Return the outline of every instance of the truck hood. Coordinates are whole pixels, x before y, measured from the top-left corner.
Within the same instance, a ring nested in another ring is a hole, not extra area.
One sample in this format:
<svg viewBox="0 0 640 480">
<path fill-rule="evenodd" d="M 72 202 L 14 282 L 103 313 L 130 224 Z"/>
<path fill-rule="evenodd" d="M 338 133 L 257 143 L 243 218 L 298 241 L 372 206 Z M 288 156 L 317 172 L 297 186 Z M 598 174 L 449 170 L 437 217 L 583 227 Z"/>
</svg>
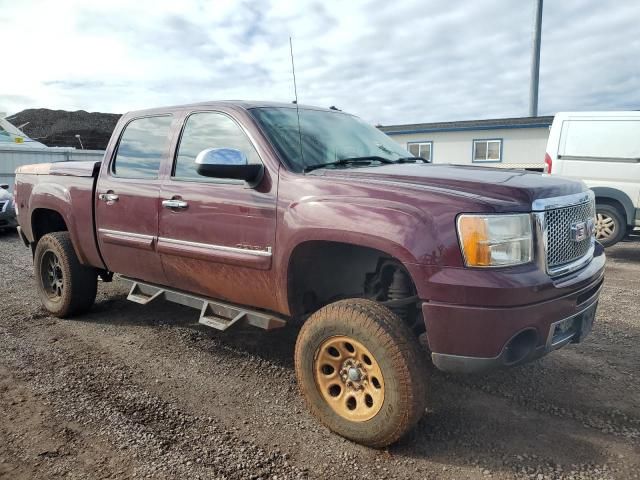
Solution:
<svg viewBox="0 0 640 480">
<path fill-rule="evenodd" d="M 501 203 L 504 208 L 530 209 L 533 201 L 537 199 L 568 195 L 586 191 L 587 187 L 582 181 L 521 170 L 444 164 L 397 164 L 372 167 L 341 169 L 337 170 L 329 169 L 318 170 L 312 173 L 336 180 L 359 182 L 365 182 L 369 185 L 376 184 L 385 189 L 423 189 L 451 195 L 471 197 L 478 201 L 496 206 Z"/>
</svg>

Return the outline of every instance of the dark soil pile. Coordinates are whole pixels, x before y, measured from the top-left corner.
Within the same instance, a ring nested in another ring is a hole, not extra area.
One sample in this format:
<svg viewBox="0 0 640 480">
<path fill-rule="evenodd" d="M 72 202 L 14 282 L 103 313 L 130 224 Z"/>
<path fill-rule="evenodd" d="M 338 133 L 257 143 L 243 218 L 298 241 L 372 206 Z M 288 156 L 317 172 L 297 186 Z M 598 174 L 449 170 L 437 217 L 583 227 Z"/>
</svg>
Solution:
<svg viewBox="0 0 640 480">
<path fill-rule="evenodd" d="M 48 146 L 72 147 L 81 148 L 76 135 L 80 135 L 82 143 L 85 149 L 105 150 L 115 126 L 121 115 L 117 114 L 94 112 L 88 112 L 81 110 L 73 112 L 61 110 L 39 109 L 26 109 L 10 117 L 11 123 L 16 126 L 26 125 L 21 128 L 26 135 Z"/>
</svg>

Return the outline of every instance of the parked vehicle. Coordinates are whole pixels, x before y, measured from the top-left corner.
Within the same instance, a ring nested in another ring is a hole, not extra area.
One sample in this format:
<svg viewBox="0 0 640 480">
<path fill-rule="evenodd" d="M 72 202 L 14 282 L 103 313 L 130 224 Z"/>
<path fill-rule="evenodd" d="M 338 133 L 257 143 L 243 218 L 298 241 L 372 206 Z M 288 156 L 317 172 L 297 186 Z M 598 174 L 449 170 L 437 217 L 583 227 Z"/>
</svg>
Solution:
<svg viewBox="0 0 640 480">
<path fill-rule="evenodd" d="M 14 207 L 13 195 L 8 190 L 10 185 L 4 184 L 0 184 L 0 232 L 9 229 L 15 229 L 17 225 L 16 217 Z"/>
<path fill-rule="evenodd" d="M 60 163 L 22 167 L 17 171 L 16 190 L 21 237 L 33 251 L 38 293 L 48 311 L 64 318 L 89 310 L 96 296 L 96 276 L 108 282 L 115 271 L 132 284 L 128 299 L 144 304 L 160 297 L 200 309 L 200 323 L 222 330 L 241 323 L 268 329 L 280 327 L 292 319 L 305 320 L 295 346 L 295 367 L 299 385 L 312 412 L 334 432 L 364 444 L 379 447 L 395 442 L 423 415 L 429 385 L 426 344 L 435 367 L 450 372 L 471 372 L 527 362 L 571 342 L 580 342 L 590 332 L 603 280 L 605 254 L 593 237 L 594 194 L 580 181 L 522 171 L 423 163 L 375 128 L 344 112 L 276 103 L 216 102 L 127 113 L 118 123 L 102 163 Z"/>
<path fill-rule="evenodd" d="M 606 247 L 612 246 L 624 238 L 627 233 L 640 225 L 640 111 L 620 111 L 616 112 L 561 112 L 555 116 L 550 132 L 545 159 L 545 172 L 583 180 L 594 191 L 596 198 L 596 239 Z"/>
</svg>

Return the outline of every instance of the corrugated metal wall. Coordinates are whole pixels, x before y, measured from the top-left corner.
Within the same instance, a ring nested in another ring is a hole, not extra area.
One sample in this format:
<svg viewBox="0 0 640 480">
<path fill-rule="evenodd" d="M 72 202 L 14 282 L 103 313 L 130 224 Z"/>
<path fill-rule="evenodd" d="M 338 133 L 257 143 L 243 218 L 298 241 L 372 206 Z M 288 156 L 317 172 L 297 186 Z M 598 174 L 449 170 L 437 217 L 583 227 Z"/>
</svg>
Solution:
<svg viewBox="0 0 640 480">
<path fill-rule="evenodd" d="M 46 149 L 34 149 L 15 147 L 6 147 L 2 146 L 0 149 L 0 184 L 9 184 L 12 191 L 15 177 L 15 170 L 20 166 L 29 164 L 68 161 L 100 161 L 104 155 L 104 151 L 94 150 L 81 150 L 61 148 L 59 149 L 52 148 Z"/>
</svg>

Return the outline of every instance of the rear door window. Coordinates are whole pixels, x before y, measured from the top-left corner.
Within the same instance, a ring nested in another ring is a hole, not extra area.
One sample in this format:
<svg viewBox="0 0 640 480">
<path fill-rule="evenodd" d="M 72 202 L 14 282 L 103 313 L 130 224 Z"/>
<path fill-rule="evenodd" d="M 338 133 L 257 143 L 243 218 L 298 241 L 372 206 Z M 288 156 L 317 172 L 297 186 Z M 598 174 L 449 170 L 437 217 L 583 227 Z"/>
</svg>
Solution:
<svg viewBox="0 0 640 480">
<path fill-rule="evenodd" d="M 563 122 L 559 153 L 563 156 L 570 157 L 602 158 L 609 159 L 632 160 L 640 158 L 640 120 L 568 120 Z"/>
<path fill-rule="evenodd" d="M 161 162 L 166 153 L 169 139 L 170 128 L 172 120 L 172 116 L 158 116 L 154 117 L 147 117 L 133 120 L 126 126 L 119 143 L 116 156 L 112 164 L 112 174 L 117 177 L 126 178 L 152 179 L 157 178 Z"/>
</svg>

